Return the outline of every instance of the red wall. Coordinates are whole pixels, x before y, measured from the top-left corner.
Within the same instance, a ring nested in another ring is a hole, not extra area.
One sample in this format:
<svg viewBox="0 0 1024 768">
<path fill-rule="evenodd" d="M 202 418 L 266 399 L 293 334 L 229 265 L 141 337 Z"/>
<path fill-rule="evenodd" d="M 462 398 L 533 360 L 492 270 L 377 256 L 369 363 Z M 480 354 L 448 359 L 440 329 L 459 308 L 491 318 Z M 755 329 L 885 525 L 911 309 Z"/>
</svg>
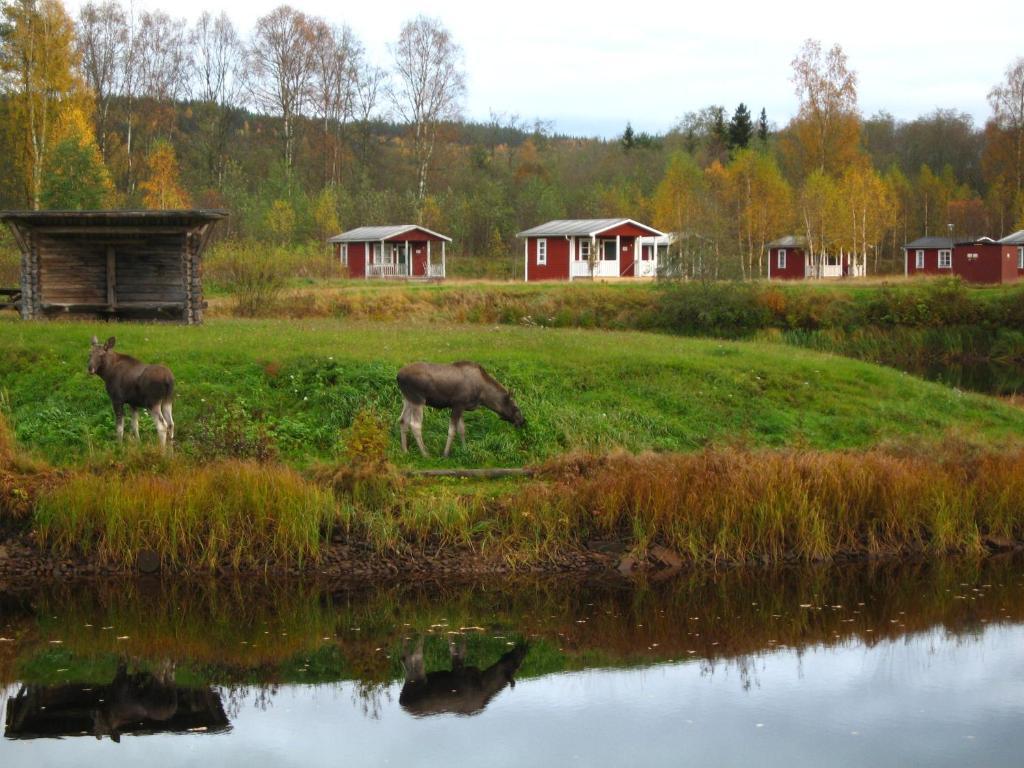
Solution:
<svg viewBox="0 0 1024 768">
<path fill-rule="evenodd" d="M 926 248 L 922 249 L 906 249 L 906 257 L 907 275 L 947 275 L 952 274 L 952 269 L 939 269 L 938 264 L 938 248 Z M 916 269 L 916 250 L 924 250 L 924 268 Z"/>
<path fill-rule="evenodd" d="M 543 238 L 531 237 L 527 238 L 527 277 L 528 281 L 551 280 L 568 280 L 570 275 L 569 252 L 569 241 L 563 236 Z M 538 239 L 547 239 L 547 265 L 538 265 L 536 257 Z"/>
<path fill-rule="evenodd" d="M 619 270 L 620 276 L 629 276 L 631 277 L 635 275 L 635 261 L 637 256 L 636 249 L 636 238 L 631 236 L 620 236 L 619 251 Z"/>
<path fill-rule="evenodd" d="M 350 278 L 364 278 L 366 274 L 366 250 L 363 243 L 348 243 L 348 273 Z"/>
<path fill-rule="evenodd" d="M 411 244 L 412 252 L 412 268 L 414 276 L 426 276 L 427 254 L 427 249 L 426 242 L 419 241 Z M 431 250 L 431 260 L 440 263 L 440 248 L 435 255 L 433 247 Z"/>
<path fill-rule="evenodd" d="M 777 267 L 779 249 L 769 249 L 769 279 L 805 279 L 805 255 L 803 250 L 799 248 L 786 248 L 786 266 L 784 270 Z"/>
<path fill-rule="evenodd" d="M 953 250 L 953 273 L 959 276 L 966 281 L 977 283 L 997 283 L 1016 282 L 1018 278 L 1016 247 L 992 243 L 978 244 L 956 245 Z M 968 259 L 968 254 L 977 253 L 977 259 Z"/>
</svg>

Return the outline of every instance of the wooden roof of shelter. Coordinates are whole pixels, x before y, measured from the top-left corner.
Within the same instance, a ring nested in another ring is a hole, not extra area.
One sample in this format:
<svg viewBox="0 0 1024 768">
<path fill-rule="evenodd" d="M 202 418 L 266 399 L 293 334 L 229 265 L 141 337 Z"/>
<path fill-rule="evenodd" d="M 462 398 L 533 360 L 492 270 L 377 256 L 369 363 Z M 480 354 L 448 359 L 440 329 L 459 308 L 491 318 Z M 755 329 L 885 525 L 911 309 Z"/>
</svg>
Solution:
<svg viewBox="0 0 1024 768">
<path fill-rule="evenodd" d="M 201 322 L 203 307 L 200 260 L 210 238 L 215 223 L 227 217 L 227 211 L 207 209 L 178 210 L 0 211 L 0 220 L 8 224 L 22 253 L 22 271 L 19 303 L 23 319 L 32 319 L 57 313 L 122 318 L 179 320 L 191 324 Z"/>
</svg>

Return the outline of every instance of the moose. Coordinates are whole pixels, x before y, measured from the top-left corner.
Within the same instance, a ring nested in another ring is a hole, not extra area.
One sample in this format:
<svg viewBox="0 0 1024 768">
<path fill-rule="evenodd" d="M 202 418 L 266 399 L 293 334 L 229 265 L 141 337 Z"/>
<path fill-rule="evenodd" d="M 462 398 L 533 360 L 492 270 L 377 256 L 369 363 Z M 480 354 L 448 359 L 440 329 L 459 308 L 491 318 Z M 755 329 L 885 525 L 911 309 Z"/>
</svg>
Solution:
<svg viewBox="0 0 1024 768">
<path fill-rule="evenodd" d="M 412 649 L 408 649 L 403 641 L 402 662 L 405 673 L 405 680 L 399 696 L 399 705 L 415 717 L 449 713 L 469 716 L 480 713 L 494 697 L 506 687 L 515 688 L 514 676 L 527 654 L 528 646 L 522 643 L 516 645 L 485 670 L 464 664 L 465 650 L 465 637 L 458 646 L 453 638 L 448 641 L 452 669 L 426 673 L 423 654 L 423 638 L 421 635 Z"/>
<path fill-rule="evenodd" d="M 525 424 L 525 420 L 511 393 L 491 376 L 477 363 L 466 361 L 459 361 L 452 364 L 412 363 L 401 368 L 397 375 L 398 386 L 403 396 L 403 409 L 399 420 L 402 451 L 407 452 L 407 434 L 410 428 L 423 456 L 429 456 L 421 436 L 424 405 L 439 409 L 450 408 L 451 412 L 448 436 L 443 455 L 447 458 L 457 431 L 464 450 L 466 445 L 463 415 L 465 411 L 471 411 L 482 405 L 520 429 Z"/>
<path fill-rule="evenodd" d="M 158 432 L 161 450 L 166 450 L 167 440 L 174 440 L 174 423 L 172 413 L 175 379 L 170 369 L 162 365 L 148 365 L 130 356 L 112 351 L 117 340 L 112 336 L 102 346 L 93 335 L 87 371 L 103 379 L 114 411 L 118 441 L 123 441 L 124 429 L 124 406 L 128 405 L 132 410 L 132 429 L 135 439 L 139 440 L 139 409 L 147 409 L 152 417 Z"/>
<path fill-rule="evenodd" d="M 122 730 L 127 725 L 138 722 L 160 723 L 170 721 L 179 709 L 178 690 L 174 683 L 174 663 L 164 660 L 155 674 L 140 672 L 129 674 L 123 662 L 119 664 L 115 678 L 109 687 L 106 702 L 93 712 L 94 728 L 93 734 L 98 741 L 105 735 L 109 736 L 115 743 L 119 743 Z"/>
</svg>

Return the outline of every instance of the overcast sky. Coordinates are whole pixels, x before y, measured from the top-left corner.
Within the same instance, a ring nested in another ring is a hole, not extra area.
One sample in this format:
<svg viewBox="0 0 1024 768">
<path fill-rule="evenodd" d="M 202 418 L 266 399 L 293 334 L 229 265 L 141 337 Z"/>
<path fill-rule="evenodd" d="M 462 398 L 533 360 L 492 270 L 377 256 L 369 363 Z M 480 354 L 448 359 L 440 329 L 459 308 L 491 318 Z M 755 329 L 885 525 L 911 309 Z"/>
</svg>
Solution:
<svg viewBox="0 0 1024 768">
<path fill-rule="evenodd" d="M 855 3 L 831 3 L 814 0 L 685 3 L 623 0 L 613 3 L 562 3 L 551 0 L 521 0 L 509 3 L 397 0 L 340 3 L 335 0 L 301 0 L 292 6 L 336 23 L 347 23 L 365 43 L 369 58 L 385 68 L 391 61 L 386 45 L 396 38 L 403 22 L 421 12 L 441 19 L 464 49 L 468 84 L 466 117 L 487 120 L 490 110 L 553 122 L 556 130 L 574 135 L 619 135 L 628 119 L 639 130 L 664 133 L 685 113 L 716 102 L 731 111 L 742 100 L 756 113 L 765 106 L 770 121 L 783 125 L 797 109 L 789 64 L 806 37 L 818 38 L 827 47 L 839 41 L 859 75 L 860 106 L 866 116 L 885 109 L 901 119 L 911 119 L 941 106 L 969 112 L 980 125 L 990 113 L 985 96 L 1015 58 L 1024 55 L 1024 3 L 1020 0 L 908 3 L 897 0 L 861 0 Z M 225 10 L 246 36 L 257 18 L 281 3 L 273 0 L 137 0 L 138 8 L 160 8 L 193 20 L 203 10 Z M 67 0 L 69 10 L 75 15 L 82 0 Z"/>
</svg>

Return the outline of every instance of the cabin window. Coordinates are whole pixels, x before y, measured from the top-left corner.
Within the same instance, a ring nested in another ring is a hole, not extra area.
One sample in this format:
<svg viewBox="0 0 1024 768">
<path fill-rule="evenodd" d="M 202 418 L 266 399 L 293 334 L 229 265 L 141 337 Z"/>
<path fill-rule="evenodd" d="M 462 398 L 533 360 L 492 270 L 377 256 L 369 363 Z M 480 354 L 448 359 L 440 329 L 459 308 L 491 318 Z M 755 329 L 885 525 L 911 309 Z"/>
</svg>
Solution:
<svg viewBox="0 0 1024 768">
<path fill-rule="evenodd" d="M 348 267 L 348 243 L 342 243 L 340 249 L 340 258 L 342 266 Z"/>
<path fill-rule="evenodd" d="M 777 269 L 786 269 L 787 261 L 787 253 L 786 249 L 779 249 L 777 253 Z"/>
<path fill-rule="evenodd" d="M 925 269 L 925 250 L 916 250 L 915 257 L 915 269 Z"/>
<path fill-rule="evenodd" d="M 1024 246 L 1020 246 L 1022 247 L 1018 247 L 1018 269 L 1024 269 Z"/>
<path fill-rule="evenodd" d="M 591 256 L 591 243 L 589 239 L 582 239 L 578 241 L 579 248 L 578 253 L 578 260 L 589 260 Z"/>
<path fill-rule="evenodd" d="M 547 240 L 542 238 L 537 240 L 537 265 L 547 265 Z"/>
<path fill-rule="evenodd" d="M 950 269 L 952 264 L 951 250 L 945 249 L 938 251 L 938 269 Z"/>
<path fill-rule="evenodd" d="M 604 260 L 613 261 L 617 260 L 616 244 L 614 240 L 604 240 L 602 246 Z"/>
<path fill-rule="evenodd" d="M 383 263 L 382 250 L 382 243 L 372 243 L 371 260 L 372 264 L 378 265 Z"/>
</svg>

